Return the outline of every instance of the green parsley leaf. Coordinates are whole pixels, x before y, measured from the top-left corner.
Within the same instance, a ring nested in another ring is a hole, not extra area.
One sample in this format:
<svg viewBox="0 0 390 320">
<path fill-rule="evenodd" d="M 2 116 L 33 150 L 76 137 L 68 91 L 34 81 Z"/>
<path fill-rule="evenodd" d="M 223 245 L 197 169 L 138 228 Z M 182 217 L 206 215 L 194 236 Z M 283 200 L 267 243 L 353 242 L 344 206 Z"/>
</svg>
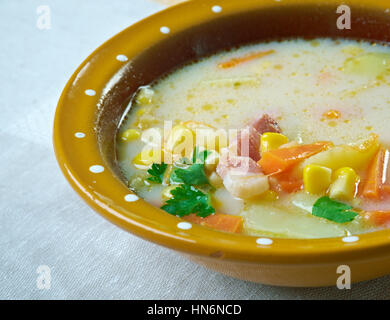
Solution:
<svg viewBox="0 0 390 320">
<path fill-rule="evenodd" d="M 204 168 L 204 164 L 195 164 L 191 165 L 186 168 L 175 168 L 171 177 L 171 181 L 182 183 L 189 185 L 194 185 L 198 186 L 206 184 L 210 184 L 205 173 Z"/>
<path fill-rule="evenodd" d="M 320 198 L 315 202 L 313 206 L 312 213 L 315 216 L 320 217 L 339 223 L 344 223 L 352 221 L 357 215 L 357 213 L 350 209 L 354 209 L 346 204 L 333 200 L 326 196 Z"/>
<path fill-rule="evenodd" d="M 184 158 L 180 159 L 178 163 L 174 165 L 174 169 L 170 176 L 170 183 L 183 183 L 189 185 L 200 186 L 209 184 L 204 168 L 204 162 L 207 157 L 211 152 L 206 150 L 199 151 L 199 147 L 195 147 L 193 153 L 193 158 L 192 164 L 188 165 L 188 159 Z"/>
<path fill-rule="evenodd" d="M 159 183 L 162 183 L 164 174 L 166 170 L 168 165 L 162 162 L 161 164 L 153 163 L 151 169 L 150 168 L 147 172 L 152 176 L 147 178 L 148 181 Z"/>
<path fill-rule="evenodd" d="M 192 186 L 186 185 L 181 185 L 171 191 L 172 198 L 166 201 L 166 204 L 160 208 L 171 214 L 181 217 L 194 213 L 198 216 L 202 217 L 206 217 L 214 213 L 215 213 L 215 209 L 211 206 L 211 200 L 209 195 L 204 193 L 197 189 Z"/>
</svg>

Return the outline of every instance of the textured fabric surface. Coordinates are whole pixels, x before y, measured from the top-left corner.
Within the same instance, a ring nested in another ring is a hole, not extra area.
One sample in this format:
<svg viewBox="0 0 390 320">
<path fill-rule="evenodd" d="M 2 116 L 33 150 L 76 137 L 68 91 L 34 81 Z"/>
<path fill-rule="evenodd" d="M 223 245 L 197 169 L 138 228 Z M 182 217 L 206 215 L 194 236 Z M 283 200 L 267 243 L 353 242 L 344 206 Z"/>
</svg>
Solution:
<svg viewBox="0 0 390 320">
<path fill-rule="evenodd" d="M 339 290 L 335 288 L 298 289 L 273 287 L 245 282 L 223 276 L 194 264 L 172 251 L 142 240 L 117 228 L 93 212 L 71 189 L 61 174 L 54 157 L 51 140 L 52 125 L 56 103 L 67 80 L 76 68 L 89 53 L 107 39 L 132 23 L 162 8 L 161 4 L 144 0 L 91 0 L 45 1 L 51 10 L 51 27 L 48 31 L 37 28 L 37 8 L 43 3 L 33 0 L 1 0 L 0 5 L 0 147 L 0 299 L 111 299 L 345 299 L 386 299 L 390 298 L 390 276 L 351 286 L 352 290 Z M 49 290 L 42 290 L 37 287 L 37 268 L 43 264 L 51 268 L 51 286 Z"/>
</svg>

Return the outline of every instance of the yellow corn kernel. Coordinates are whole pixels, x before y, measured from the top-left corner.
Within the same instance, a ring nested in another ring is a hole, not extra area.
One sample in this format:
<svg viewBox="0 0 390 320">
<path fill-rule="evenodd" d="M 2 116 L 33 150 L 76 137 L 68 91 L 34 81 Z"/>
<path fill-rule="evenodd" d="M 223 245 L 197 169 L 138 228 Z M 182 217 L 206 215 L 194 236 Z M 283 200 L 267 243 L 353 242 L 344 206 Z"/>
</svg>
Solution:
<svg viewBox="0 0 390 320">
<path fill-rule="evenodd" d="M 278 148 L 282 145 L 288 143 L 288 138 L 280 133 L 267 132 L 261 135 L 260 149 L 262 153 L 273 150 Z"/>
<path fill-rule="evenodd" d="M 359 177 L 353 169 L 349 167 L 344 167 L 337 170 L 334 174 L 334 180 L 330 187 L 329 193 L 329 197 L 340 200 L 352 200 L 356 193 L 357 189 L 357 185 L 359 181 Z"/>
<path fill-rule="evenodd" d="M 209 181 L 212 186 L 216 188 L 224 186 L 223 185 L 223 181 L 221 177 L 215 172 L 212 172 L 208 178 Z"/>
<path fill-rule="evenodd" d="M 170 152 L 174 154 L 180 154 L 190 159 L 191 154 L 193 150 L 195 138 L 194 132 L 190 129 L 182 125 L 175 125 L 171 130 L 165 144 L 165 149 Z"/>
<path fill-rule="evenodd" d="M 356 170 L 358 170 L 366 166 L 378 150 L 379 146 L 378 136 L 372 133 L 368 138 L 355 142 L 352 144 L 335 146 L 330 148 L 304 160 L 298 167 L 297 172 L 301 172 L 306 165 L 313 164 L 323 165 L 334 170 L 344 167 L 350 167 Z"/>
<path fill-rule="evenodd" d="M 320 194 L 326 192 L 331 182 L 332 170 L 329 168 L 318 165 L 312 164 L 305 167 L 303 172 L 304 188 L 308 193 L 315 194 Z"/>
<path fill-rule="evenodd" d="M 273 190 L 267 190 L 260 196 L 261 200 L 272 201 L 279 199 L 279 196 L 277 192 Z"/>
<path fill-rule="evenodd" d="M 171 191 L 178 187 L 178 185 L 170 185 L 172 186 L 168 186 L 164 188 L 161 194 L 163 200 L 165 201 L 170 199 L 174 196 L 171 193 Z"/>
<path fill-rule="evenodd" d="M 148 109 L 147 111 L 144 107 L 139 109 L 138 109 L 136 113 L 138 115 L 136 116 L 141 116 L 147 113 Z"/>
<path fill-rule="evenodd" d="M 135 166 L 139 169 L 147 170 L 153 163 L 159 163 L 163 162 L 163 151 L 160 149 L 144 149 L 138 154 L 134 157 L 132 161 Z"/>
<path fill-rule="evenodd" d="M 144 105 L 151 104 L 153 99 L 154 91 L 154 90 L 149 87 L 145 86 L 140 88 L 136 98 L 136 102 L 141 105 Z"/>
<path fill-rule="evenodd" d="M 130 141 L 137 140 L 141 135 L 139 131 L 135 129 L 128 129 L 123 132 L 122 131 L 121 137 L 120 135 L 121 140 L 126 141 Z"/>
</svg>

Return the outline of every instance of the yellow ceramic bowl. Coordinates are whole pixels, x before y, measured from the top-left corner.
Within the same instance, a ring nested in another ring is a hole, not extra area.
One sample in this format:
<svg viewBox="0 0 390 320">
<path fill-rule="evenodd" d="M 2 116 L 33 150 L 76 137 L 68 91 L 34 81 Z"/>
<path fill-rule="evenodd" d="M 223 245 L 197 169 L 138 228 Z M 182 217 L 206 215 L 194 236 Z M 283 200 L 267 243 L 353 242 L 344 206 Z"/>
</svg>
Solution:
<svg viewBox="0 0 390 320">
<path fill-rule="evenodd" d="M 353 283 L 390 273 L 390 229 L 351 237 L 308 240 L 286 239 L 267 239 L 220 232 L 197 225 L 191 225 L 145 202 L 129 191 L 122 179 L 115 160 L 115 137 L 118 125 L 131 96 L 140 85 L 144 85 L 184 63 L 233 46 L 266 39 L 293 37 L 350 37 L 386 41 L 390 39 L 390 16 L 387 1 L 356 0 L 347 2 L 351 9 L 352 29 L 337 29 L 336 22 L 339 15 L 335 12 L 341 1 L 295 0 L 284 1 L 260 0 L 197 0 L 183 3 L 158 13 L 126 29 L 105 43 L 89 56 L 76 71 L 67 84 L 59 101 L 54 124 L 54 145 L 59 164 L 68 181 L 87 203 L 106 218 L 121 227 L 143 238 L 183 253 L 193 260 L 209 268 L 237 278 L 274 285 L 293 286 L 316 286 L 335 285 L 338 275 L 335 271 L 339 265 L 348 265 L 351 269 Z"/>
</svg>

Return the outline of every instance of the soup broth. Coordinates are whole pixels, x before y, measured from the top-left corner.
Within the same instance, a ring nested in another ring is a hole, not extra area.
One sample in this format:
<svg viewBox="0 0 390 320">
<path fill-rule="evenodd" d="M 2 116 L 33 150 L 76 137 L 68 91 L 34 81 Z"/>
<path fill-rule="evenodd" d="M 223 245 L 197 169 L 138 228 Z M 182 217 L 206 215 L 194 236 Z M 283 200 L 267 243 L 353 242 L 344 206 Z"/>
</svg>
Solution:
<svg viewBox="0 0 390 320">
<path fill-rule="evenodd" d="M 390 109 L 389 85 L 390 77 L 390 49 L 384 44 L 350 40 L 317 39 L 313 40 L 297 39 L 254 44 L 219 53 L 183 67 L 147 86 L 140 88 L 129 105 L 129 110 L 118 131 L 117 146 L 118 163 L 130 188 L 146 201 L 186 220 L 222 231 L 287 238 L 317 238 L 343 236 L 386 228 L 390 222 L 390 181 L 387 176 L 390 136 L 387 120 Z"/>
</svg>

